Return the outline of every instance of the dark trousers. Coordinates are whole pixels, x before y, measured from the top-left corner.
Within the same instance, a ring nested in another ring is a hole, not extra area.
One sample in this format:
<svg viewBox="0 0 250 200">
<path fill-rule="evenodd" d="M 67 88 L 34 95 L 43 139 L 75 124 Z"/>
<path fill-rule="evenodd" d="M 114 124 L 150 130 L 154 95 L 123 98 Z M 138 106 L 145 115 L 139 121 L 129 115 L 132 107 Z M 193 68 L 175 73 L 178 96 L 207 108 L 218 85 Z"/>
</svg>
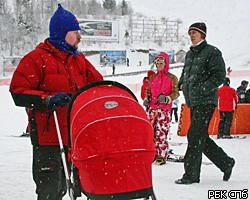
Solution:
<svg viewBox="0 0 250 200">
<path fill-rule="evenodd" d="M 189 129 L 187 138 L 188 140 L 188 145 L 184 159 L 184 165 L 185 173 L 182 177 L 188 179 L 195 181 L 200 181 L 200 171 L 202 160 L 202 152 L 223 172 L 228 168 L 228 164 L 231 163 L 230 157 L 228 157 L 226 153 L 210 138 L 208 134 L 208 130 L 209 124 L 214 112 L 215 106 L 213 105 L 202 105 L 196 106 L 191 108 L 191 123 Z"/>
<path fill-rule="evenodd" d="M 219 126 L 218 137 L 227 136 L 231 135 L 230 134 L 230 130 L 232 122 L 233 117 L 233 113 L 235 112 L 231 111 L 233 112 L 224 112 L 220 111 L 220 121 Z"/>
<path fill-rule="evenodd" d="M 36 190 L 37 196 L 38 194 L 37 200 L 61 200 L 64 195 L 65 195 L 67 191 L 66 180 L 62 162 L 61 159 L 60 149 L 59 146 L 33 146 L 33 178 L 36 184 Z"/>
<path fill-rule="evenodd" d="M 177 114 L 178 109 L 177 106 L 176 108 L 172 108 L 171 113 L 171 119 L 172 117 L 173 112 L 174 113 L 175 121 L 176 122 L 178 122 L 178 112 Z"/>
</svg>

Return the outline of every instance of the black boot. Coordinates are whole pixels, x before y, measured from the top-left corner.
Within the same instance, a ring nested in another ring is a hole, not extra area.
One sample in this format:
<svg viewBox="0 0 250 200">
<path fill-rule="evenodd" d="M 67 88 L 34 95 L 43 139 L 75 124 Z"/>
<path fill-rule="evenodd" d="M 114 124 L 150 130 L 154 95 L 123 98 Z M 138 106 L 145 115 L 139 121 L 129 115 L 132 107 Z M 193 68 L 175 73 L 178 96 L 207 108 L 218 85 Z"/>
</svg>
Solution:
<svg viewBox="0 0 250 200">
<path fill-rule="evenodd" d="M 232 139 L 233 137 L 229 135 L 224 135 L 223 134 L 222 139 Z"/>
<path fill-rule="evenodd" d="M 182 179 L 178 179 L 174 182 L 177 184 L 183 184 L 187 185 L 195 183 L 199 183 L 201 181 L 197 180 L 192 180 L 184 178 L 180 178 Z"/>
<path fill-rule="evenodd" d="M 219 134 L 217 135 L 217 139 L 219 139 L 223 137 L 221 136 L 223 135 Z"/>
<path fill-rule="evenodd" d="M 232 158 L 231 157 L 231 162 L 228 167 L 224 173 L 223 177 L 223 181 L 228 181 L 230 179 L 232 172 L 232 170 L 235 164 L 235 160 Z"/>
</svg>

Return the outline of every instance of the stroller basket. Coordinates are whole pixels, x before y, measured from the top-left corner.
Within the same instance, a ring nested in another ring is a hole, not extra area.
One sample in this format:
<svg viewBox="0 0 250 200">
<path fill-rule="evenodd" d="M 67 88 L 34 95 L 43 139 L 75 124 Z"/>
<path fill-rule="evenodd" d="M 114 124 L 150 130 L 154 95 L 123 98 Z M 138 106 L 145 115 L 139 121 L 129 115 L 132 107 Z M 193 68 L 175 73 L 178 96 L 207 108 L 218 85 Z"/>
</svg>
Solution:
<svg viewBox="0 0 250 200">
<path fill-rule="evenodd" d="M 144 198 L 153 196 L 152 179 L 152 164 L 155 154 L 155 147 L 153 139 L 154 136 L 152 127 L 142 106 L 138 103 L 136 98 L 132 92 L 122 84 L 111 81 L 102 81 L 89 84 L 80 89 L 73 98 L 69 106 L 68 115 L 68 130 L 70 138 L 71 160 L 73 164 L 77 169 L 77 173 L 81 187 L 82 192 L 91 200 L 120 200 Z"/>
</svg>

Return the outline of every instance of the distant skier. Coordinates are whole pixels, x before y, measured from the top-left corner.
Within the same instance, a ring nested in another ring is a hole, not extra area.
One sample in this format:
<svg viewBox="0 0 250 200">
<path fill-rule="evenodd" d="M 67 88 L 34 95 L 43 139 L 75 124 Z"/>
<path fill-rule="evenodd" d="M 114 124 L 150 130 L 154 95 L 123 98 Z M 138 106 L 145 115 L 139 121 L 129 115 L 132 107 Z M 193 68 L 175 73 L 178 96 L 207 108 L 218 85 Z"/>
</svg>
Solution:
<svg viewBox="0 0 250 200">
<path fill-rule="evenodd" d="M 130 61 L 128 57 L 126 60 L 127 67 L 129 67 L 129 63 Z"/>
<path fill-rule="evenodd" d="M 231 76 L 230 75 L 232 71 L 231 67 L 228 67 L 227 70 L 227 76 Z"/>
<path fill-rule="evenodd" d="M 142 66 L 142 61 L 139 61 L 139 66 Z"/>
<path fill-rule="evenodd" d="M 116 69 L 114 62 L 112 65 L 112 75 L 116 74 L 115 73 L 115 69 Z"/>
<path fill-rule="evenodd" d="M 129 33 L 126 29 L 124 37 L 126 38 L 130 37 L 129 34 Z"/>
</svg>

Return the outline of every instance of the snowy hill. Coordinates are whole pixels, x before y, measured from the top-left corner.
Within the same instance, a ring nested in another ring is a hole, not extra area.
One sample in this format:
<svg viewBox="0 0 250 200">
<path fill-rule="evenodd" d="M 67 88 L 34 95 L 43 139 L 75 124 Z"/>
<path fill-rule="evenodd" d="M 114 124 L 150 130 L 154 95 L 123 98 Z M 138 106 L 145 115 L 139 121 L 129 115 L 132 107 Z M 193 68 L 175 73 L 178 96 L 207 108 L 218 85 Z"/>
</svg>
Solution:
<svg viewBox="0 0 250 200">
<path fill-rule="evenodd" d="M 208 43 L 217 46 L 222 52 L 227 66 L 231 66 L 232 69 L 250 69 L 250 56 L 248 52 L 250 44 L 249 35 L 250 37 L 250 17 L 249 13 L 250 5 L 250 1 L 246 0 L 229 0 L 225 2 L 218 0 L 206 0 L 202 1 L 196 0 L 191 1 L 175 0 L 159 0 L 155 1 L 149 0 L 144 0 L 143 3 L 139 0 L 131 0 L 130 4 L 135 13 L 141 13 L 136 16 L 144 15 L 146 18 L 159 19 L 163 18 L 171 20 L 179 20 L 182 22 L 179 27 L 180 39 L 180 43 L 163 43 L 162 47 L 152 42 L 135 42 L 128 45 L 124 45 L 125 43 L 123 36 L 126 27 L 128 29 L 128 18 L 123 18 L 119 19 L 120 27 L 120 42 L 109 44 L 105 43 L 101 44 L 82 44 L 83 49 L 93 48 L 94 49 L 125 49 L 128 51 L 131 49 L 140 49 L 138 48 L 147 49 L 151 48 L 158 49 L 178 49 L 182 48 L 187 51 L 190 45 L 187 33 L 188 27 L 193 23 L 199 21 L 205 22 L 207 26 L 207 39 Z"/>
<path fill-rule="evenodd" d="M 246 0 L 229 0 L 225 2 L 218 0 L 206 0 L 202 1 L 196 0 L 189 1 L 177 0 L 156 0 L 158 1 L 145 0 L 142 5 L 140 0 L 131 1 L 132 6 L 135 11 L 143 13 L 147 16 L 160 17 L 165 17 L 171 19 L 179 19 L 183 22 L 180 27 L 181 37 L 187 37 L 187 31 L 189 26 L 193 23 L 201 20 L 207 24 L 207 41 L 213 45 L 217 46 L 223 53 L 227 66 L 231 66 L 233 68 L 250 68 L 250 56 L 248 52 L 250 44 L 249 35 L 250 37 L 250 17 L 249 13 L 250 5 L 250 1 Z"/>
</svg>

